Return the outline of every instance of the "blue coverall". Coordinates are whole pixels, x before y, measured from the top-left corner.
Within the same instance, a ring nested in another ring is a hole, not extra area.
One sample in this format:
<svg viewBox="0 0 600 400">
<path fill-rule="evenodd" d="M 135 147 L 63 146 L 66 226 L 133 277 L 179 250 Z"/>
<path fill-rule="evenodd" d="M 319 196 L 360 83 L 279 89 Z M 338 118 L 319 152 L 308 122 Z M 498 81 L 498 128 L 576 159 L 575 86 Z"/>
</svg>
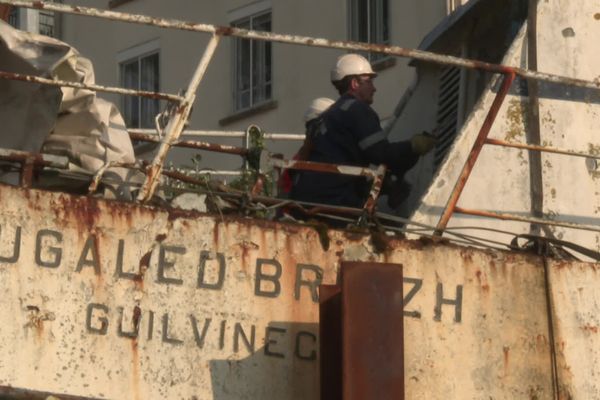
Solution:
<svg viewBox="0 0 600 400">
<path fill-rule="evenodd" d="M 342 95 L 321 117 L 320 125 L 311 136 L 312 145 L 307 161 L 321 162 L 366 167 L 372 164 L 385 164 L 395 174 L 400 177 L 417 163 L 419 156 L 413 152 L 410 141 L 390 143 L 383 132 L 378 115 L 368 104 L 350 95 Z M 365 177 L 360 177 L 309 171 L 298 171 L 294 176 L 291 198 L 300 201 L 352 207 L 362 207 L 368 194 L 370 186 Z"/>
</svg>

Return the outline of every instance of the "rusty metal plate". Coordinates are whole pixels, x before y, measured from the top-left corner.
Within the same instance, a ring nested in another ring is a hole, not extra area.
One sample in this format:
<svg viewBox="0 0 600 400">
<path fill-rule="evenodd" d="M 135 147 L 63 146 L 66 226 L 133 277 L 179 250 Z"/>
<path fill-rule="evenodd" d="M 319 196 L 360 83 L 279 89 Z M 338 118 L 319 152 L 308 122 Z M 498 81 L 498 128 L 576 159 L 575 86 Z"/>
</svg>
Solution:
<svg viewBox="0 0 600 400">
<path fill-rule="evenodd" d="M 403 319 L 402 266 L 397 264 L 354 262 L 341 263 L 342 308 L 343 384 L 343 400 L 377 399 L 389 399 L 404 400 Z"/>
<path fill-rule="evenodd" d="M 342 400 L 342 348 L 341 337 L 342 331 L 341 312 L 341 288 L 337 285 L 321 285 L 319 289 L 319 298 L 320 302 L 319 315 L 319 337 L 320 351 L 319 355 L 320 375 L 320 399 Z"/>
<path fill-rule="evenodd" d="M 600 383 L 596 377 L 600 375 L 600 294 L 597 289 L 600 276 L 600 264 L 595 264 L 553 261 L 549 263 L 549 279 L 552 295 L 551 299 L 555 333 L 556 353 L 558 377 L 558 387 L 561 399 L 593 399 L 600 398 Z"/>
<path fill-rule="evenodd" d="M 552 395 L 552 378 L 543 266 L 539 257 L 484 251 L 419 241 L 390 241 L 388 252 L 375 254 L 367 236 L 330 230 L 328 251 L 323 250 L 324 237 L 311 228 L 245 219 L 215 217 L 191 212 L 150 208 L 54 193 L 0 186 L 1 211 L 0 216 L 0 352 L 0 386 L 85 397 L 119 399 L 183 398 L 212 399 L 305 399 L 318 397 L 318 284 L 334 284 L 340 260 L 403 264 L 404 341 L 406 398 L 547 398 Z"/>
</svg>

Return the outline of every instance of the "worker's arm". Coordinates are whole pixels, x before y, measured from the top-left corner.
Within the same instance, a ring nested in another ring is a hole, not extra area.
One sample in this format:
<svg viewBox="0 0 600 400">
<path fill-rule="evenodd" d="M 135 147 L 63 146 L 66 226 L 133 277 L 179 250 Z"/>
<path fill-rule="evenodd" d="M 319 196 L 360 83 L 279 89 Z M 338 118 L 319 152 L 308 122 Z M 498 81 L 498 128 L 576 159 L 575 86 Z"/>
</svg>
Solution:
<svg viewBox="0 0 600 400">
<path fill-rule="evenodd" d="M 401 176 L 416 164 L 419 158 L 419 155 L 413 152 L 410 140 L 390 143 L 386 138 L 362 150 L 365 152 L 365 153 L 369 162 L 373 164 L 384 164 L 395 174 Z"/>
<path fill-rule="evenodd" d="M 396 142 L 389 142 L 386 135 L 381 128 L 378 116 L 371 108 L 356 101 L 356 106 L 351 110 L 353 119 L 354 130 L 359 147 L 368 162 L 375 164 L 384 164 L 395 174 L 401 176 L 408 170 L 414 166 L 418 160 L 420 155 L 424 154 L 423 149 L 422 141 L 418 140 L 412 140 Z M 421 146 L 415 146 L 416 143 Z"/>
</svg>

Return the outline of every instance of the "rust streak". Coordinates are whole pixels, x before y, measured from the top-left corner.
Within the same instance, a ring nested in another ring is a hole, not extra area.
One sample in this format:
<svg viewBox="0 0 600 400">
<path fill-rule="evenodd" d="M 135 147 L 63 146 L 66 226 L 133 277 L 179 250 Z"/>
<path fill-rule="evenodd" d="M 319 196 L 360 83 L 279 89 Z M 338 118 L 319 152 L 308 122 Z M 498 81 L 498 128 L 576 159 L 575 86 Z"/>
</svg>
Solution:
<svg viewBox="0 0 600 400">
<path fill-rule="evenodd" d="M 135 331 L 135 332 L 139 332 L 139 327 L 141 316 L 141 311 L 140 307 L 136 305 L 133 310 L 133 315 L 132 320 Z"/>
<path fill-rule="evenodd" d="M 139 364 L 139 356 L 138 341 L 137 336 L 131 340 L 132 362 L 131 360 L 132 368 L 132 374 L 133 398 L 136 399 L 140 399 L 139 386 L 140 377 Z"/>
<path fill-rule="evenodd" d="M 215 32 L 217 35 L 226 36 L 231 36 L 233 32 L 233 27 L 221 26 L 216 28 Z"/>
<path fill-rule="evenodd" d="M 597 326 L 589 325 L 589 324 L 581 327 L 581 329 L 585 332 L 596 334 L 598 333 L 599 327 Z"/>
<path fill-rule="evenodd" d="M 509 355 L 510 348 L 509 346 L 505 346 L 503 347 L 504 359 L 504 375 L 505 377 L 509 375 L 509 360 L 510 362 Z"/>
<path fill-rule="evenodd" d="M 151 255 L 152 253 L 153 252 L 149 251 L 143 255 L 139 262 L 139 273 L 135 275 L 134 279 L 133 279 L 136 285 L 139 289 L 143 289 L 144 285 L 144 280 L 145 274 L 149 267 Z"/>
</svg>

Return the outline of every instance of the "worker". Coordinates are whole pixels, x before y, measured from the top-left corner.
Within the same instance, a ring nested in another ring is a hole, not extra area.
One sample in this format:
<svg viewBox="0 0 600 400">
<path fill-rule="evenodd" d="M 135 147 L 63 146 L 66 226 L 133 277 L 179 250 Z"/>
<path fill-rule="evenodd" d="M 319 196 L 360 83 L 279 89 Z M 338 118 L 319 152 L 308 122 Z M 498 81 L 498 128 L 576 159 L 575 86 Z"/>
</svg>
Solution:
<svg viewBox="0 0 600 400">
<path fill-rule="evenodd" d="M 299 151 L 296 159 L 303 160 L 307 160 L 313 145 L 312 141 L 314 136 L 319 128 L 321 114 L 331 107 L 335 102 L 334 100 L 325 97 L 321 97 L 313 100 L 307 109 L 304 114 L 305 130 L 306 137 L 302 147 Z"/>
<path fill-rule="evenodd" d="M 303 116 L 303 120 L 305 125 L 305 139 L 302 146 L 292 159 L 302 161 L 307 160 L 312 148 L 312 137 L 318 128 L 320 115 L 330 107 L 335 102 L 332 99 L 324 97 L 314 98 L 306 110 Z M 283 171 L 279 180 L 279 193 L 280 197 L 288 197 L 292 187 L 292 177 L 297 171 L 287 169 Z"/>
<path fill-rule="evenodd" d="M 385 164 L 392 173 L 399 177 L 415 165 L 420 156 L 430 151 L 435 145 L 436 141 L 434 137 L 425 133 L 415 135 L 410 140 L 390 143 L 382 129 L 378 115 L 371 107 L 376 89 L 373 81 L 376 75 L 367 59 L 357 54 L 347 54 L 338 58 L 331 72 L 331 82 L 340 94 L 339 99 L 320 116 L 318 129 L 311 139 L 311 145 L 306 157 L 308 161 L 367 167 L 371 164 Z M 294 177 L 291 198 L 295 200 L 341 206 L 362 207 L 367 197 L 370 187 L 365 177 L 361 177 L 312 171 L 299 171 Z"/>
</svg>

